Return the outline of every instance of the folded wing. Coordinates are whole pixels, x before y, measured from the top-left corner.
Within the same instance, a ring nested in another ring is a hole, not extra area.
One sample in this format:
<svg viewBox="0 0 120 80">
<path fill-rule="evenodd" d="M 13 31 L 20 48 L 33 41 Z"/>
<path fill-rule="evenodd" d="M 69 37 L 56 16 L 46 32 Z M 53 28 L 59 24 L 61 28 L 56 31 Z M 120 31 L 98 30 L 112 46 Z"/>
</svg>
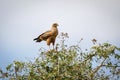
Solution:
<svg viewBox="0 0 120 80">
<path fill-rule="evenodd" d="M 41 42 L 42 40 L 46 41 L 49 37 L 53 35 L 51 31 L 47 31 L 43 33 L 33 40 L 36 40 L 36 42 Z"/>
</svg>

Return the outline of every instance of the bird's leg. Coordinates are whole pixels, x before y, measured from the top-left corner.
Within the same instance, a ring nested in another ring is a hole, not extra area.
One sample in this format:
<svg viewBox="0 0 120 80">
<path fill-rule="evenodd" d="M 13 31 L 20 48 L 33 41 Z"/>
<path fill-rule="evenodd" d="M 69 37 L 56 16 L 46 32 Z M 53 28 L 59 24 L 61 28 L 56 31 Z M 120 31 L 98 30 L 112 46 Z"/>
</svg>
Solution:
<svg viewBox="0 0 120 80">
<path fill-rule="evenodd" d="M 54 49 L 54 42 L 52 43 L 53 47 L 53 51 Z"/>
<path fill-rule="evenodd" d="M 50 46 L 49 44 L 49 49 L 51 52 Z"/>
<path fill-rule="evenodd" d="M 54 44 L 53 46 L 53 51 L 54 49 Z"/>
</svg>

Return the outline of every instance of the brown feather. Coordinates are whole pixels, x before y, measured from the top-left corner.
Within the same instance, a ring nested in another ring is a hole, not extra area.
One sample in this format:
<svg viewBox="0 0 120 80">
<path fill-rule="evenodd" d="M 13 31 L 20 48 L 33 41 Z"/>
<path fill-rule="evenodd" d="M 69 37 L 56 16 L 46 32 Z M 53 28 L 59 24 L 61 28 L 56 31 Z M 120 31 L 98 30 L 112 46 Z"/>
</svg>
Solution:
<svg viewBox="0 0 120 80">
<path fill-rule="evenodd" d="M 58 24 L 56 23 L 55 22 L 52 26 L 51 30 L 45 32 L 40 35 L 36 38 L 33 40 L 36 40 L 36 42 L 40 42 L 44 40 L 45 41 L 46 41 L 48 46 L 52 43 L 54 47 L 54 45 L 56 37 L 58 34 L 58 29 L 57 28 Z"/>
</svg>

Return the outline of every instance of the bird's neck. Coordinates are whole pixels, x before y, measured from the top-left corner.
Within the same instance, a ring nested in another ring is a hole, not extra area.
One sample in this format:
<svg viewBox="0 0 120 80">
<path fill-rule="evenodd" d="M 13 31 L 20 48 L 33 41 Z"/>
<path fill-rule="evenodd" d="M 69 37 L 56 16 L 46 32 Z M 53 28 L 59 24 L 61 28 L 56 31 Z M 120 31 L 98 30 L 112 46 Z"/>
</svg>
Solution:
<svg viewBox="0 0 120 80">
<path fill-rule="evenodd" d="M 52 31 L 54 32 L 58 30 L 57 27 L 52 27 L 51 30 Z"/>
</svg>

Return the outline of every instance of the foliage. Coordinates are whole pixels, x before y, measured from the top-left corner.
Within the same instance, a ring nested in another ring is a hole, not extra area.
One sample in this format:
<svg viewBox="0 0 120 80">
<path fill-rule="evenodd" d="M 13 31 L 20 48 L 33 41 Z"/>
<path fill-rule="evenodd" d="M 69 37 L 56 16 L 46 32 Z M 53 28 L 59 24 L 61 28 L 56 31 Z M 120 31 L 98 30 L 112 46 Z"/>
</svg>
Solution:
<svg viewBox="0 0 120 80">
<path fill-rule="evenodd" d="M 2 76 L 5 76 L 0 78 L 4 78 L 6 77 L 10 79 L 11 80 L 51 80 L 115 80 L 120 79 L 120 48 L 119 48 L 114 45 L 108 43 L 98 44 L 97 45 L 97 40 L 93 39 L 92 41 L 93 41 L 94 46 L 90 48 L 90 51 L 82 51 L 79 45 L 73 45 L 68 47 L 65 43 L 66 38 L 69 38 L 67 33 L 62 33 L 59 37 L 61 41 L 60 44 L 57 44 L 55 49 L 47 51 L 42 48 L 40 49 L 40 53 L 38 57 L 33 61 L 26 62 L 16 61 L 6 67 L 7 72 L 7 74 Z M 0 70 L 1 74 L 3 74 L 2 70 Z"/>
</svg>

